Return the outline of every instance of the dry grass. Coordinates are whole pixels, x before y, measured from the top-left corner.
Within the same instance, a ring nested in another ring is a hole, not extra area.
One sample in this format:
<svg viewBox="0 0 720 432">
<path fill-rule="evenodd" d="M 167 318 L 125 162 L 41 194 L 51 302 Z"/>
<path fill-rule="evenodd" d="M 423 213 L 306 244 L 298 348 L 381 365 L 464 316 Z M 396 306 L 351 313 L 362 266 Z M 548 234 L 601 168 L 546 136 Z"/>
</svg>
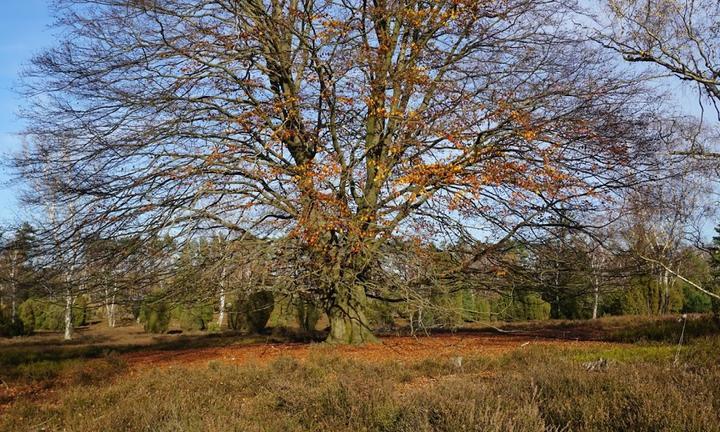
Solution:
<svg viewBox="0 0 720 432">
<path fill-rule="evenodd" d="M 266 365 L 253 364 L 235 365 L 215 360 L 191 367 L 177 366 L 132 373 L 114 381 L 99 377 L 76 381 L 53 402 L 20 401 L 5 413 L 0 429 L 10 431 L 37 430 L 38 424 L 50 430 L 96 431 L 101 430 L 158 431 L 247 430 L 280 431 L 321 430 L 346 431 L 458 431 L 462 430 L 519 431 L 566 430 L 589 431 L 720 431 L 720 369 L 708 361 L 716 355 L 720 341 L 716 338 L 698 341 L 683 353 L 681 366 L 673 366 L 673 351 L 661 346 L 650 356 L 651 347 L 599 348 L 586 349 L 554 346 L 537 346 L 494 357 L 478 356 L 464 359 L 461 367 L 447 357 L 408 362 L 390 361 L 379 363 L 343 358 L 324 349 L 314 350 L 305 361 L 283 356 Z M 611 359 L 608 371 L 588 372 L 583 365 L 584 359 L 605 355 Z M 620 351 L 624 360 L 614 360 Z"/>
<path fill-rule="evenodd" d="M 119 355 L 99 353 L 89 361 L 76 356 L 19 363 L 12 369 L 29 384 L 58 383 L 53 391 L 23 397 L 7 408 L 0 419 L 1 431 L 59 430 L 78 431 L 116 430 L 139 431 L 324 431 L 534 431 L 557 430 L 590 431 L 720 431 L 720 368 L 717 357 L 720 350 L 720 336 L 696 337 L 682 351 L 676 365 L 674 344 L 661 343 L 619 344 L 534 341 L 525 345 L 519 336 L 497 336 L 496 349 L 481 349 L 494 341 L 486 335 L 458 335 L 416 340 L 397 338 L 405 343 L 363 348 L 336 348 L 319 345 L 252 344 L 192 349 L 142 350 Z M 250 352 L 263 348 L 267 354 L 234 359 L 210 354 Z M 607 359 L 608 369 L 590 372 L 583 364 L 600 358 Z M 198 353 L 189 363 L 181 356 Z M 269 347 L 296 347 L 275 351 Z"/>
</svg>

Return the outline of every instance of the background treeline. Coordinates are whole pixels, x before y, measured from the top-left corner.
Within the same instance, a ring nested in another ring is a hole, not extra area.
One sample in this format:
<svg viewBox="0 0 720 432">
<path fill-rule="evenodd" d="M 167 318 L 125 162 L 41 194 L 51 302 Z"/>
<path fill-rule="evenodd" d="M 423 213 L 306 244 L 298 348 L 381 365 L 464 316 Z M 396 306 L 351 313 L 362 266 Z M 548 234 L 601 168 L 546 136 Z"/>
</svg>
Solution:
<svg viewBox="0 0 720 432">
<path fill-rule="evenodd" d="M 152 238 L 94 239 L 70 260 L 61 261 L 44 250 L 33 227 L 27 223 L 5 237 L 0 263 L 0 335 L 7 336 L 29 334 L 37 330 L 65 330 L 67 336 L 76 327 L 103 320 L 109 328 L 134 322 L 143 325 L 146 332 L 231 330 L 261 332 L 269 327 L 293 327 L 309 334 L 327 325 L 323 322 L 325 302 L 310 273 L 299 269 L 311 267 L 286 239 L 273 241 L 215 236 L 181 242 L 170 237 Z M 637 223 L 606 234 L 601 241 L 580 231 L 561 227 L 536 240 L 522 243 L 511 241 L 486 247 L 480 259 L 477 245 L 448 245 L 422 246 L 408 242 L 386 245 L 365 287 L 370 299 L 369 320 L 376 329 L 408 327 L 414 332 L 436 327 L 453 328 L 474 322 L 557 319 L 585 319 L 608 315 L 657 315 L 673 313 L 706 313 L 714 310 L 711 298 L 676 276 L 680 275 L 714 290 L 718 276 L 715 247 L 699 249 L 678 238 L 663 241 L 667 236 L 648 226 Z M 64 262 L 62 267 L 48 263 Z"/>
</svg>

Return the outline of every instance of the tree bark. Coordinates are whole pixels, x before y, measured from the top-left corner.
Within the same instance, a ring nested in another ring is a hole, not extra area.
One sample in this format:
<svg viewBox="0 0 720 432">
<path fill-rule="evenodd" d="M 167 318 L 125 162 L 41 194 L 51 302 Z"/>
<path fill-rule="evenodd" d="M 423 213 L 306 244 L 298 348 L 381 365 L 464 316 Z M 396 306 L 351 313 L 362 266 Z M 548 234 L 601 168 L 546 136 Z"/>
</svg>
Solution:
<svg viewBox="0 0 720 432">
<path fill-rule="evenodd" d="M 219 309 L 218 324 L 218 328 L 221 329 L 224 321 L 225 309 L 226 302 L 225 285 L 225 276 L 226 272 L 224 267 L 223 267 L 221 276 L 220 287 Z"/>
<path fill-rule="evenodd" d="M 107 318 L 108 326 L 113 329 L 116 325 L 116 297 L 118 289 L 117 286 L 108 279 L 106 279 L 105 288 L 105 299 Z M 107 288 L 112 284 L 112 289 Z"/>
<path fill-rule="evenodd" d="M 73 336 L 73 312 L 72 314 L 73 298 L 69 288 L 66 293 L 65 321 L 64 340 L 71 340 Z"/>
<path fill-rule="evenodd" d="M 340 287 L 336 288 L 336 294 L 334 303 L 329 307 L 327 312 L 330 323 L 330 332 L 325 342 L 333 344 L 356 344 L 375 343 L 380 342 L 373 334 L 368 321 L 365 315 L 365 311 L 367 307 L 367 299 L 363 286 L 355 285 L 348 288 Z"/>
<path fill-rule="evenodd" d="M 597 319 L 598 315 L 599 302 L 600 286 L 600 281 L 598 273 L 598 264 L 594 256 L 591 261 L 592 273 L 594 289 L 594 300 L 592 316 L 593 320 Z M 602 259 L 600 264 L 603 263 Z"/>
<path fill-rule="evenodd" d="M 117 287 L 113 287 L 113 289 L 107 309 L 108 319 L 108 326 L 113 329 L 116 325 L 116 295 Z"/>
<path fill-rule="evenodd" d="M 594 297 L 594 301 L 592 317 L 593 320 L 597 319 L 598 315 L 599 295 L 599 288 L 596 284 L 595 288 Z"/>
<path fill-rule="evenodd" d="M 17 271 L 17 251 L 14 251 L 12 257 L 10 277 L 11 291 L 11 322 L 14 324 L 17 318 L 17 283 L 16 279 Z"/>
</svg>

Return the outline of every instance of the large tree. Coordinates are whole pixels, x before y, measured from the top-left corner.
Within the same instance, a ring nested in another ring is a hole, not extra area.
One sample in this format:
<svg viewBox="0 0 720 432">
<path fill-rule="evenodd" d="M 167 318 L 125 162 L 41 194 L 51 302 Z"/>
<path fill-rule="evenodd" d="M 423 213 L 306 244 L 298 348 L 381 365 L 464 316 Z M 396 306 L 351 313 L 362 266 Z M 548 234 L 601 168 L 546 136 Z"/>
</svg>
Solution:
<svg viewBox="0 0 720 432">
<path fill-rule="evenodd" d="M 24 80 L 32 103 L 27 108 L 29 145 L 17 162 L 21 173 L 38 185 L 36 199 L 73 203 L 73 224 L 56 223 L 56 235 L 69 241 L 78 236 L 67 229 L 71 225 L 103 238 L 162 230 L 184 240 L 207 230 L 222 230 L 279 240 L 301 256 L 306 281 L 311 281 L 330 320 L 329 342 L 358 343 L 374 340 L 365 315 L 366 291 L 384 243 L 397 236 L 435 242 L 440 236 L 487 245 L 541 224 L 556 206 L 588 210 L 607 202 L 612 190 L 645 180 L 640 174 L 659 141 L 649 130 L 656 121 L 639 85 L 565 23 L 572 15 L 567 2 L 550 0 L 58 0 L 58 45 L 36 56 Z"/>
</svg>

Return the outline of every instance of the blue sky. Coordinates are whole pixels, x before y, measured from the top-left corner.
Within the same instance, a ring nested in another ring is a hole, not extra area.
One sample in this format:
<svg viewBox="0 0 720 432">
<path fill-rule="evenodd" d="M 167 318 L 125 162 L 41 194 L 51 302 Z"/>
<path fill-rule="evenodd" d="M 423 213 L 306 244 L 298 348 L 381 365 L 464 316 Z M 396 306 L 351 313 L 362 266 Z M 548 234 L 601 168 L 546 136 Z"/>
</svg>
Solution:
<svg viewBox="0 0 720 432">
<path fill-rule="evenodd" d="M 0 151 L 3 161 L 7 160 L 6 156 L 19 148 L 20 140 L 17 134 L 23 126 L 17 117 L 17 109 L 23 102 L 14 90 L 17 86 L 19 73 L 32 56 L 43 48 L 52 45 L 52 33 L 48 26 L 52 23 L 48 0 L 3 0 L 0 15 Z M 16 198 L 17 192 L 13 185 L 12 174 L 4 162 L 0 168 L 0 222 L 14 222 L 22 217 Z"/>
</svg>

